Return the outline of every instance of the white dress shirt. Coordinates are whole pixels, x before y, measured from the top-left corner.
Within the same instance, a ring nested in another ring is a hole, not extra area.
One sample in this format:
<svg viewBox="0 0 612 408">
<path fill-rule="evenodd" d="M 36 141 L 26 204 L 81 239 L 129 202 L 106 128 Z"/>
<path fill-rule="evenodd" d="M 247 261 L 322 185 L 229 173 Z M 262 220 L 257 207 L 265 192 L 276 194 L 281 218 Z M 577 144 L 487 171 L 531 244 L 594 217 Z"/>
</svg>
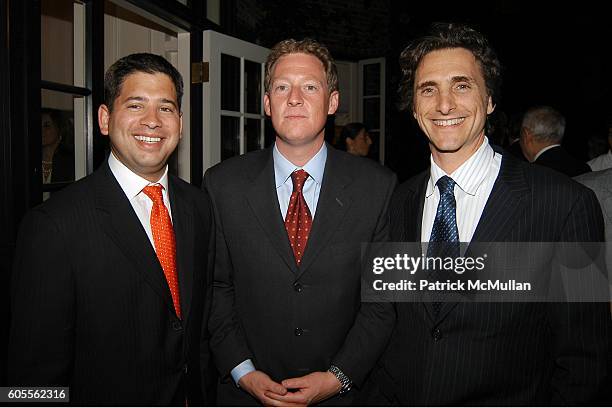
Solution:
<svg viewBox="0 0 612 408">
<path fill-rule="evenodd" d="M 112 173 L 117 180 L 135 212 L 147 235 L 153 248 L 155 248 L 150 221 L 150 218 L 153 202 L 142 190 L 145 186 L 158 184 L 162 186 L 162 193 L 164 204 L 167 208 L 172 221 L 172 216 L 168 193 L 168 168 L 167 165 L 162 176 L 155 184 L 141 177 L 133 172 L 114 156 L 112 151 L 108 159 L 109 166 Z"/>
<path fill-rule="evenodd" d="M 534 162 L 545 152 L 555 147 L 562 146 L 559 144 L 553 144 L 548 146 L 547 146 L 539 151 L 534 157 L 534 158 L 532 162 Z"/>
<path fill-rule="evenodd" d="M 421 242 L 428 242 L 430 238 L 440 197 L 439 190 L 435 183 L 442 177 L 447 175 L 455 181 L 454 193 L 456 202 L 456 217 L 460 242 L 470 242 L 472 238 L 501 167 L 502 156 L 494 151 L 485 136 L 484 142 L 473 155 L 451 174 L 447 174 L 431 159 L 430 177 L 426 189 L 421 232 Z"/>
</svg>

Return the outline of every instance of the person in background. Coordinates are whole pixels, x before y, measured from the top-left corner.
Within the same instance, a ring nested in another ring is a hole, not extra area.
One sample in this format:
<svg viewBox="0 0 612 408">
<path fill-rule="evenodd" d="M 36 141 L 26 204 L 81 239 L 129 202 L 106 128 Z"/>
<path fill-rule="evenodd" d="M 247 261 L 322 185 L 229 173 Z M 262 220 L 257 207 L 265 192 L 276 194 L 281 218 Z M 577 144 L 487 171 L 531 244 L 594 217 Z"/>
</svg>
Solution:
<svg viewBox="0 0 612 408">
<path fill-rule="evenodd" d="M 558 111 L 551 107 L 547 106 L 537 106 L 527 110 L 523 117 L 522 123 L 520 143 L 523 153 L 530 162 L 551 168 L 568 176 L 573 177 L 591 171 L 588 165 L 570 155 L 561 145 L 565 131 L 566 120 Z"/>
<path fill-rule="evenodd" d="M 42 149 L 42 176 L 44 185 L 54 182 L 74 181 L 74 156 L 68 146 L 69 133 L 72 130 L 69 122 L 58 109 L 44 108 L 41 111 Z"/>
<path fill-rule="evenodd" d="M 367 157 L 372 143 L 372 140 L 366 127 L 363 123 L 357 122 L 353 122 L 344 126 L 340 134 L 338 142 L 338 148 L 356 156 Z"/>
<path fill-rule="evenodd" d="M 608 135 L 607 139 L 609 150 L 605 153 L 590 160 L 587 163 L 592 170 L 595 171 L 606 170 L 604 169 L 612 168 L 612 118 L 610 118 L 608 122 Z"/>
</svg>

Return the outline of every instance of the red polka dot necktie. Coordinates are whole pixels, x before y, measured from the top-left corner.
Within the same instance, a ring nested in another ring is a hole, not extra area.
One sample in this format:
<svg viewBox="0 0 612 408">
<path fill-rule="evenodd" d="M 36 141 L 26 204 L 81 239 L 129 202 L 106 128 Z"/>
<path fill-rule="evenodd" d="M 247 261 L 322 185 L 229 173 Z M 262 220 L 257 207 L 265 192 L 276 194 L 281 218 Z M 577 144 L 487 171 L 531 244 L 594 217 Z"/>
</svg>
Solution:
<svg viewBox="0 0 612 408">
<path fill-rule="evenodd" d="M 297 265 L 299 266 L 305 249 L 312 224 L 312 219 L 311 214 L 303 195 L 303 186 L 310 174 L 301 169 L 294 171 L 291 175 L 293 186 L 293 191 L 291 195 L 285 221 L 285 225 Z"/>
<path fill-rule="evenodd" d="M 149 185 L 142 190 L 153 202 L 150 219 L 150 221 L 156 253 L 163 270 L 169 286 L 175 310 L 179 318 L 181 318 L 181 312 L 177 271 L 176 266 L 176 250 L 175 237 L 173 227 L 168 210 L 164 204 L 161 185 Z"/>
</svg>

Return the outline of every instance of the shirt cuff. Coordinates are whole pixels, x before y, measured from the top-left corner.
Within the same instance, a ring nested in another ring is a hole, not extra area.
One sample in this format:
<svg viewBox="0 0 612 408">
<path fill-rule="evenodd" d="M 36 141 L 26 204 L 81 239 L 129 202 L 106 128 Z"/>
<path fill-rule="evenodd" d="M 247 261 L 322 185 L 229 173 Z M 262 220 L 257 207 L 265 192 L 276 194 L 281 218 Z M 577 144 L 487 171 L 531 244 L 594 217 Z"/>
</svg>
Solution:
<svg viewBox="0 0 612 408">
<path fill-rule="evenodd" d="M 237 365 L 234 369 L 232 369 L 230 373 L 236 385 L 239 386 L 239 380 L 245 375 L 256 370 L 250 358 Z"/>
</svg>

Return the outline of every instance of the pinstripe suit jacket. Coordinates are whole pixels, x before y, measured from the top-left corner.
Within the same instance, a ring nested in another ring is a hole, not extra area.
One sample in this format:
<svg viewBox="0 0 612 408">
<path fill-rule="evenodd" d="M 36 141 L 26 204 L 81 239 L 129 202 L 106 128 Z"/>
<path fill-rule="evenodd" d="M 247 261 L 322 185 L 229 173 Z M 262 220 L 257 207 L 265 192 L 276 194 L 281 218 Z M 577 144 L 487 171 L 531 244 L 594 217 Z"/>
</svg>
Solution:
<svg viewBox="0 0 612 408">
<path fill-rule="evenodd" d="M 437 319 L 433 319 L 423 303 L 397 303 L 397 324 L 389 345 L 365 390 L 372 404 L 429 405 L 524 405 L 558 403 L 580 403 L 594 399 L 607 371 L 607 343 L 609 316 L 604 304 L 482 303 L 444 303 Z M 524 242 L 603 241 L 603 222 L 600 208 L 592 192 L 558 173 L 519 161 L 504 153 L 500 172 L 475 232 L 473 241 L 488 242 Z M 420 242 L 425 188 L 430 172 L 424 172 L 400 186 L 394 196 L 390 210 L 393 241 Z"/>
<path fill-rule="evenodd" d="M 207 248 L 212 240 L 212 215 L 208 198 L 204 193 L 173 176 L 169 176 L 169 193 L 177 246 L 177 268 L 181 298 L 182 322 L 176 316 L 167 282 L 153 248 L 127 197 L 106 163 L 90 176 L 53 195 L 51 199 L 28 213 L 21 224 L 14 264 L 11 306 L 12 310 L 9 363 L 9 380 L 11 385 L 36 386 L 70 386 L 70 403 L 81 405 L 167 405 L 188 399 L 191 405 L 210 403 L 214 397 L 203 393 L 204 383 L 215 383 L 206 370 L 209 360 L 207 339 L 202 337 L 212 297 L 212 270 L 208 266 Z"/>
</svg>

